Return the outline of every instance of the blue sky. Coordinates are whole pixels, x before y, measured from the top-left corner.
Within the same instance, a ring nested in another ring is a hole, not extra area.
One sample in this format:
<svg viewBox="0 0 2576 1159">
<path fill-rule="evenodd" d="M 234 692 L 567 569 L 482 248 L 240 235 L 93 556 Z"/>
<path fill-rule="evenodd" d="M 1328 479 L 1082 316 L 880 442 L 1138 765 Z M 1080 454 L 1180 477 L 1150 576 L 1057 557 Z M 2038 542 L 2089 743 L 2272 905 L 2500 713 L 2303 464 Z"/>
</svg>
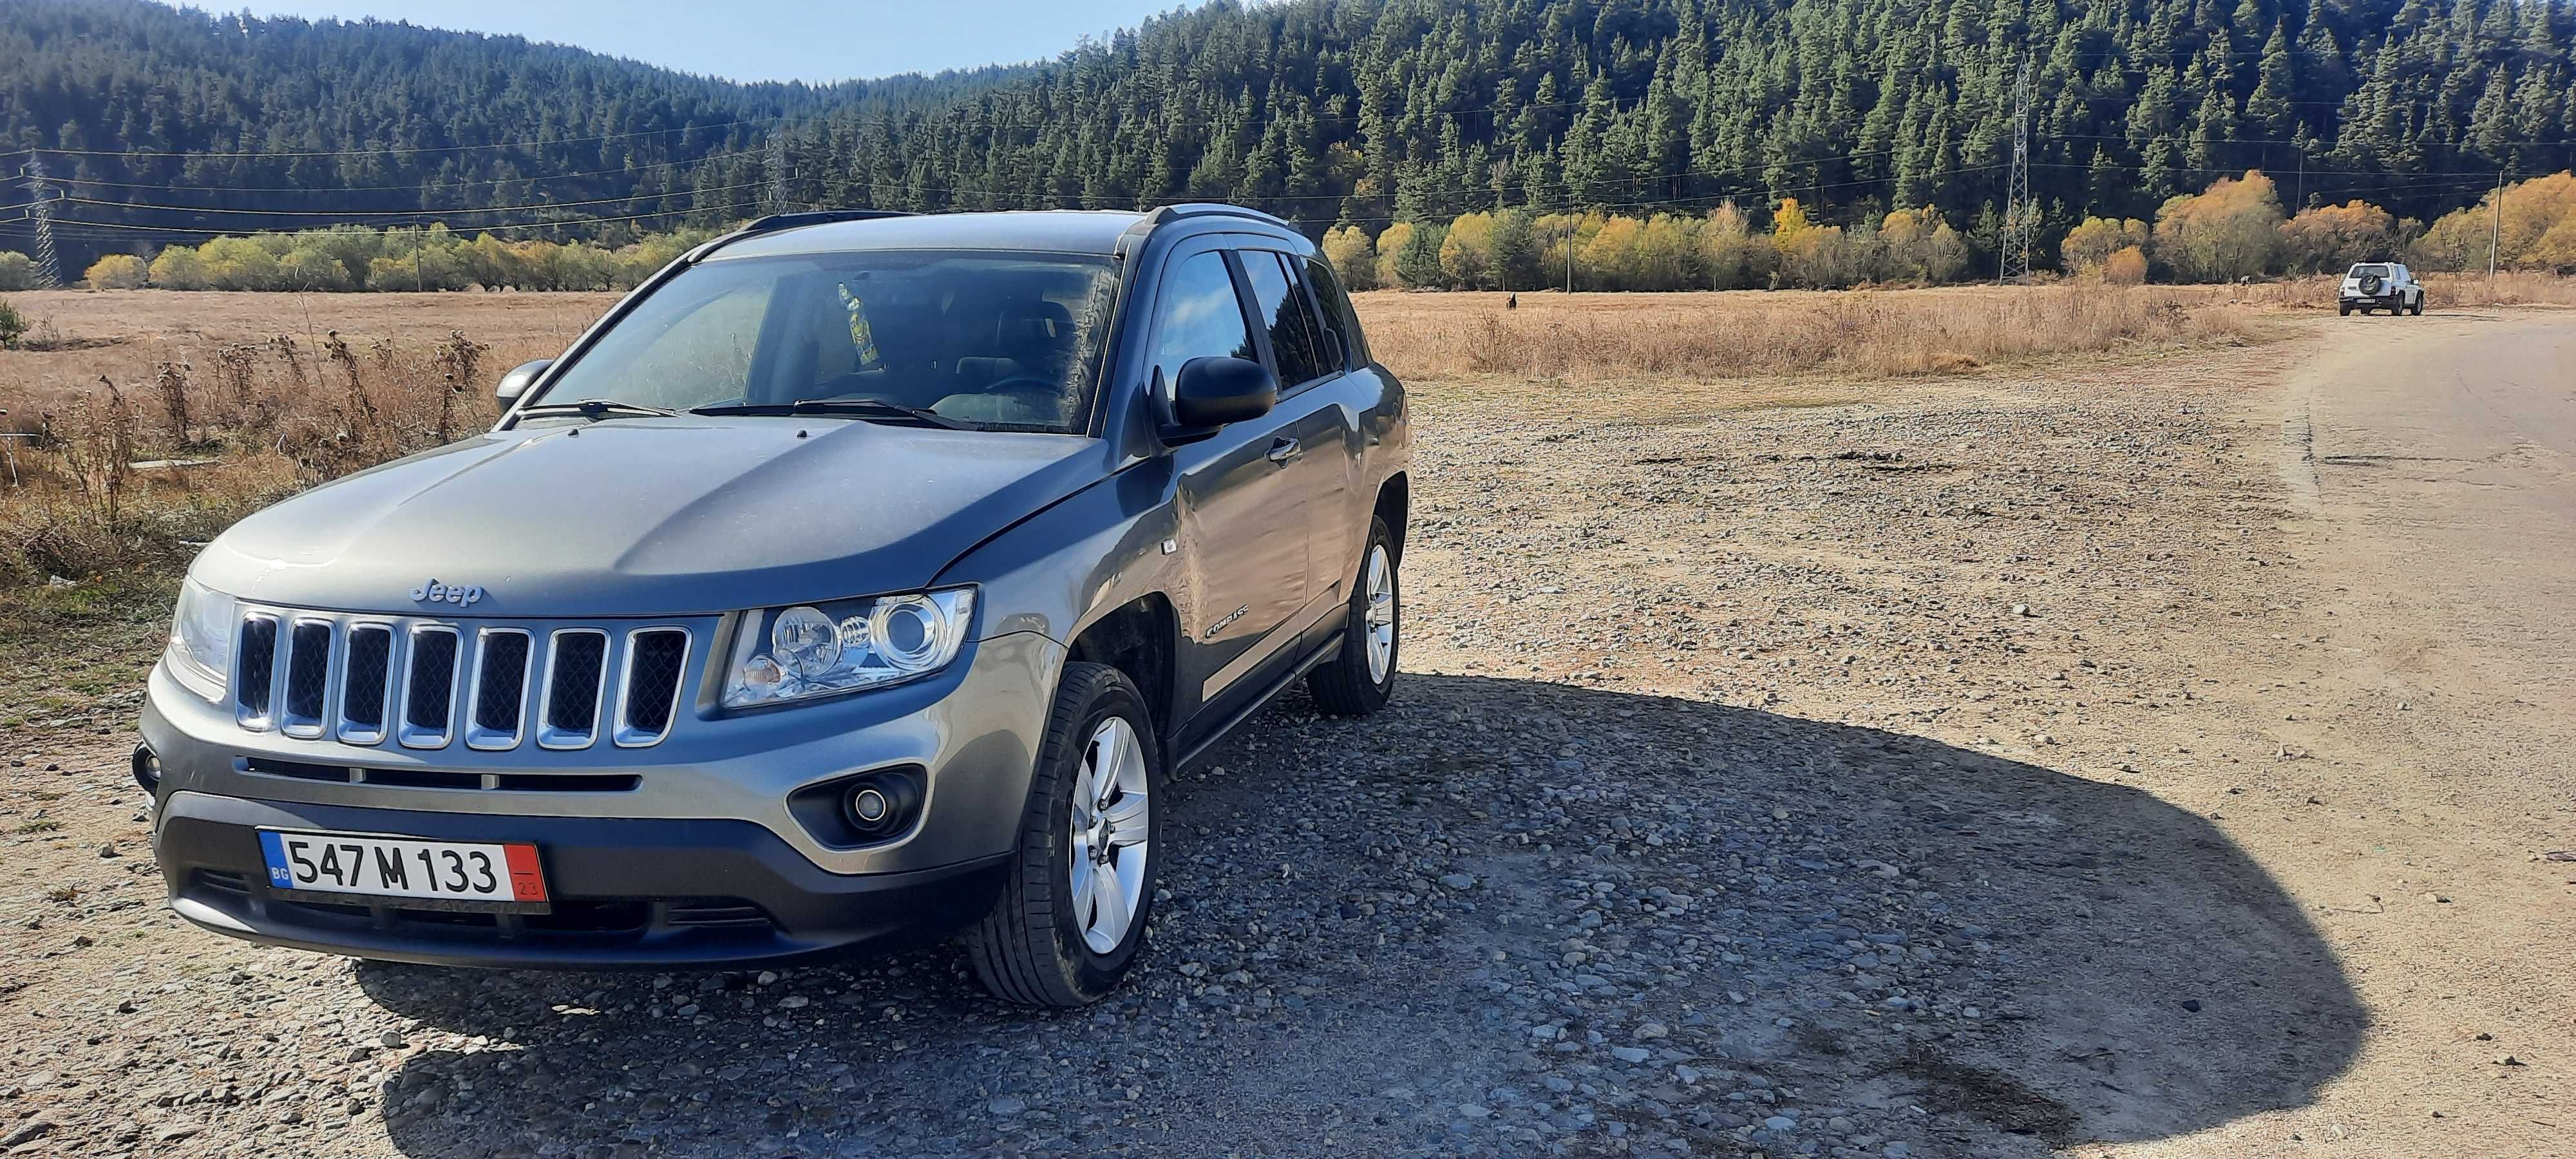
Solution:
<svg viewBox="0 0 2576 1159">
<path fill-rule="evenodd" d="M 197 0 L 195 5 L 213 11 L 249 9 L 257 16 L 403 20 L 430 27 L 522 35 L 687 71 L 741 80 L 828 81 L 1033 60 L 1053 56 L 1087 34 L 1096 37 L 1180 5 L 1183 0 L 845 0 L 838 4 L 801 0 L 382 0 Z"/>
</svg>

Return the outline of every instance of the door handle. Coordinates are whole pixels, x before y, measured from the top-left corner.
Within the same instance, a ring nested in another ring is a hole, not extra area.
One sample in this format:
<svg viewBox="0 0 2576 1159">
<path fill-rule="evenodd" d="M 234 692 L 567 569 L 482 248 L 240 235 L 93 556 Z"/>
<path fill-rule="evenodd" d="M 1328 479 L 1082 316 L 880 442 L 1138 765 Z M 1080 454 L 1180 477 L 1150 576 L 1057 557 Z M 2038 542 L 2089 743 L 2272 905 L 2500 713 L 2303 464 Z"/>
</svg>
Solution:
<svg viewBox="0 0 2576 1159">
<path fill-rule="evenodd" d="M 1276 464 L 1284 464 L 1298 457 L 1302 450 L 1300 442 L 1295 438 L 1281 437 L 1274 441 L 1267 455 L 1268 460 Z"/>
</svg>

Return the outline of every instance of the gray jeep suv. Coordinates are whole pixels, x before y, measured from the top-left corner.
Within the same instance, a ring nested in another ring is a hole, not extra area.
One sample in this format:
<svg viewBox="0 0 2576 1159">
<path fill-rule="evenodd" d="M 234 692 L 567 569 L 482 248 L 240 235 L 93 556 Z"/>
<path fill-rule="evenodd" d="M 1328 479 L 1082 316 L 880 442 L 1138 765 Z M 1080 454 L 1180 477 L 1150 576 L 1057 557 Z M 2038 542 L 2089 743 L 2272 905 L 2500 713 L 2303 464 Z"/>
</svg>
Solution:
<svg viewBox="0 0 2576 1159">
<path fill-rule="evenodd" d="M 1370 355 L 1348 301 L 1308 240 L 1276 218 L 1223 205 L 1180 205 L 1148 213 L 781 214 L 699 247 L 638 288 L 556 358 L 503 378 L 504 416 L 489 433 L 335 481 L 241 521 L 195 560 L 143 712 L 134 773 L 156 799 L 155 844 L 174 910 L 202 927 L 262 942 L 380 959 L 502 967 L 722 966 L 897 945 L 962 930 L 975 970 L 996 994 L 1025 1003 L 1072 1006 L 1102 997 L 1129 969 L 1154 905 L 1167 775 L 1302 677 L 1322 711 L 1364 715 L 1385 704 L 1395 679 L 1409 444 L 1403 389 Z"/>
</svg>

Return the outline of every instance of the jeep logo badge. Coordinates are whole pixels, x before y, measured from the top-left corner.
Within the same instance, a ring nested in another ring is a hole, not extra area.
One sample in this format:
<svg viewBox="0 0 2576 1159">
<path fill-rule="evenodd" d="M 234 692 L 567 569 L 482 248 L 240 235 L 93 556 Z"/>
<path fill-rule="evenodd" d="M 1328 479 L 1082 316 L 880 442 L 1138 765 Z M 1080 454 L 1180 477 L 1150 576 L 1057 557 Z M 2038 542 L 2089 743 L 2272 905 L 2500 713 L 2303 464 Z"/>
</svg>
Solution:
<svg viewBox="0 0 2576 1159">
<path fill-rule="evenodd" d="M 432 579 L 411 591 L 410 596 L 415 602 L 443 602 L 460 606 L 470 606 L 480 601 L 484 596 L 484 589 L 478 585 L 466 585 L 446 584 Z"/>
</svg>

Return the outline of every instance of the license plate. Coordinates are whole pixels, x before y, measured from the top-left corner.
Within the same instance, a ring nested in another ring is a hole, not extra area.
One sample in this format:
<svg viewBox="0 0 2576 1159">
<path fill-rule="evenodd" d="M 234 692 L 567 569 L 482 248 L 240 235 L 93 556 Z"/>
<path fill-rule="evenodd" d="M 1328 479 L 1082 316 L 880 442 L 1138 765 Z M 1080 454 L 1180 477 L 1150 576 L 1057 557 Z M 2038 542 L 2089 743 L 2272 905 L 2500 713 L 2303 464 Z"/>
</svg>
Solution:
<svg viewBox="0 0 2576 1159">
<path fill-rule="evenodd" d="M 466 843 L 322 832 L 263 830 L 258 833 L 272 890 L 362 895 L 468 903 L 544 903 L 548 899 L 535 845 L 525 843 Z"/>
</svg>

